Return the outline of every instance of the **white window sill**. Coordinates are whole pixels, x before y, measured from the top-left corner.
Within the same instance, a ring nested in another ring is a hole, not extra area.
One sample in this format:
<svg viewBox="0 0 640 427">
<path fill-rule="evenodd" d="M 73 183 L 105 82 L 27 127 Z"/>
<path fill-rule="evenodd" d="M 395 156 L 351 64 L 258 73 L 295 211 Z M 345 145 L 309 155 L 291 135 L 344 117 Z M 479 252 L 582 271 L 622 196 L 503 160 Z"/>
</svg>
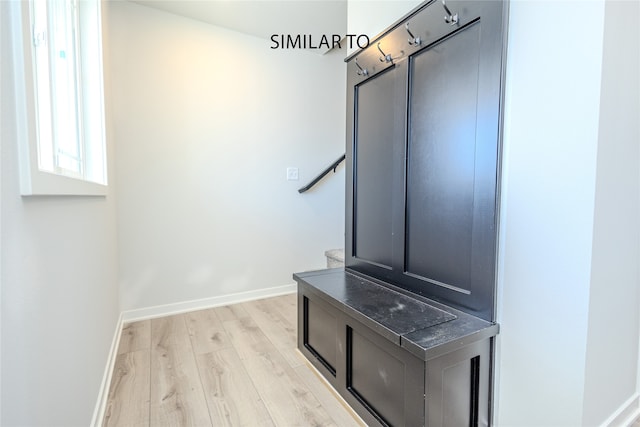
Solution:
<svg viewBox="0 0 640 427">
<path fill-rule="evenodd" d="M 21 195 L 26 196 L 56 195 L 69 196 L 107 196 L 108 186 L 92 182 L 38 170 L 36 171 L 31 171 L 30 176 L 21 176 Z"/>
</svg>

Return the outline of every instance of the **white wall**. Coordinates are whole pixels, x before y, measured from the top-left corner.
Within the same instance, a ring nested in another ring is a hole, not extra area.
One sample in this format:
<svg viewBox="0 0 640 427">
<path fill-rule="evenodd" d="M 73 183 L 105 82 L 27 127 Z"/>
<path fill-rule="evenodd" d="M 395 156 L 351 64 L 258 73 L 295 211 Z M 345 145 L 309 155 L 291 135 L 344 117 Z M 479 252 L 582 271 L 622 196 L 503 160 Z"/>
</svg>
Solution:
<svg viewBox="0 0 640 427">
<path fill-rule="evenodd" d="M 1 198 L 1 303 L 2 418 L 0 422 L 3 426 L 24 425 L 63 425 L 68 426 L 89 424 L 98 394 L 112 338 L 119 314 L 117 296 L 116 217 L 113 185 L 107 197 L 21 197 L 19 192 L 16 126 L 9 33 L 12 24 L 7 11 L 21 2 L 0 2 L 1 84 Z"/>
<path fill-rule="evenodd" d="M 121 307 L 125 310 L 206 298 L 294 283 L 291 276 L 296 271 L 325 268 L 324 250 L 344 246 L 344 166 L 308 193 L 300 195 L 296 190 L 344 152 L 345 67 L 343 50 L 322 56 L 306 52 L 271 50 L 271 42 L 127 2 L 110 2 L 110 52 L 117 153 L 119 267 Z M 285 180 L 287 166 L 300 167 L 300 181 L 289 182 Z"/>
<path fill-rule="evenodd" d="M 571 2 L 554 2 L 551 11 L 549 2 L 515 1 L 510 4 L 506 86 L 502 200 L 501 287 L 498 320 L 501 325 L 498 357 L 497 424 L 508 426 L 580 425 L 582 415 L 588 314 L 598 126 L 604 2 L 599 1 Z"/>
<path fill-rule="evenodd" d="M 510 11 L 504 150 L 503 201 L 499 322 L 501 326 L 498 355 L 497 424 L 507 426 L 598 426 L 623 407 L 635 395 L 638 359 L 638 257 L 639 185 L 638 170 L 638 14 L 627 16 L 619 10 L 638 8 L 630 2 L 607 2 L 607 22 L 604 1 L 554 2 L 551 12 L 549 2 L 513 1 Z"/>
<path fill-rule="evenodd" d="M 585 395 L 582 425 L 599 425 L 635 393 L 637 406 L 637 375 L 633 375 L 637 368 L 640 313 L 640 277 L 639 273 L 640 245 L 640 106 L 640 3 L 628 1 L 606 1 L 605 20 L 597 161 L 593 245 L 586 362 Z"/>
</svg>

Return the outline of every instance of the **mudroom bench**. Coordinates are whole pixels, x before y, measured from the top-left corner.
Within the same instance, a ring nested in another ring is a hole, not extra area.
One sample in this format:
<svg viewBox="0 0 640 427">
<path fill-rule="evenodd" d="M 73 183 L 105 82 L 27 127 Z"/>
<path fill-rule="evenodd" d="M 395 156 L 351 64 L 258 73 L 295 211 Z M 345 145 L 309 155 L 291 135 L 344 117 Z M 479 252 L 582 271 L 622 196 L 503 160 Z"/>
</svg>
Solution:
<svg viewBox="0 0 640 427">
<path fill-rule="evenodd" d="M 491 341 L 498 332 L 498 325 L 374 279 L 355 274 L 341 268 L 294 274 L 298 286 L 298 348 L 368 425 L 419 426 L 489 426 L 489 400 L 491 385 Z"/>
<path fill-rule="evenodd" d="M 294 274 L 298 287 L 298 349 L 369 426 L 479 427 L 491 425 L 494 343 L 499 327 L 496 323 L 497 270 L 504 82 L 508 1 L 472 0 L 426 0 L 346 59 L 346 87 L 344 268 Z"/>
</svg>

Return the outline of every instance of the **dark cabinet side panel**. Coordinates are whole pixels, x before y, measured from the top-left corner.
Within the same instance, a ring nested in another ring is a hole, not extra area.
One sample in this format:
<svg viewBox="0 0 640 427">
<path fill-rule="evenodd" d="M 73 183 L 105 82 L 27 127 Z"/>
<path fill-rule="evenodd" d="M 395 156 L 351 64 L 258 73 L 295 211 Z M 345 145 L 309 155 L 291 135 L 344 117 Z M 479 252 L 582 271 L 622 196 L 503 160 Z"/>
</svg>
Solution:
<svg viewBox="0 0 640 427">
<path fill-rule="evenodd" d="M 488 427 L 490 423 L 489 403 L 491 376 L 490 366 L 491 340 L 486 340 L 473 343 L 455 352 L 449 353 L 427 362 L 426 375 L 425 401 L 426 427 L 456 427 L 465 426 Z"/>
</svg>

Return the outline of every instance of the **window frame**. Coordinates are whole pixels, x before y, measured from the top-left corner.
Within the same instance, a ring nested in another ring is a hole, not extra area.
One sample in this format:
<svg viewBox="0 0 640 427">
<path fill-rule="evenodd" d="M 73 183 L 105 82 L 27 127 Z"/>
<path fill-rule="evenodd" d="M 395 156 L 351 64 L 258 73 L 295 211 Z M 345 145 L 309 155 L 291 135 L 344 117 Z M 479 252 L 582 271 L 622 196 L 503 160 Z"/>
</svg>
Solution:
<svg viewBox="0 0 640 427">
<path fill-rule="evenodd" d="M 20 191 L 23 196 L 52 195 L 83 196 L 106 196 L 108 191 L 107 170 L 106 124 L 104 100 L 103 66 L 102 61 L 102 33 L 101 2 L 98 0 L 95 5 L 97 18 L 95 31 L 98 37 L 97 47 L 89 61 L 93 62 L 90 70 L 80 70 L 81 73 L 93 72 L 96 82 L 92 90 L 92 96 L 99 97 L 98 101 L 94 100 L 91 115 L 93 136 L 82 135 L 84 150 L 88 147 L 99 155 L 102 169 L 103 183 L 95 182 L 83 177 L 77 177 L 42 170 L 39 165 L 37 103 L 35 83 L 35 72 L 33 32 L 31 24 L 31 1 L 14 2 L 11 12 L 14 74 L 17 127 L 20 179 Z M 84 54 L 86 49 L 79 47 L 78 54 Z"/>
</svg>

